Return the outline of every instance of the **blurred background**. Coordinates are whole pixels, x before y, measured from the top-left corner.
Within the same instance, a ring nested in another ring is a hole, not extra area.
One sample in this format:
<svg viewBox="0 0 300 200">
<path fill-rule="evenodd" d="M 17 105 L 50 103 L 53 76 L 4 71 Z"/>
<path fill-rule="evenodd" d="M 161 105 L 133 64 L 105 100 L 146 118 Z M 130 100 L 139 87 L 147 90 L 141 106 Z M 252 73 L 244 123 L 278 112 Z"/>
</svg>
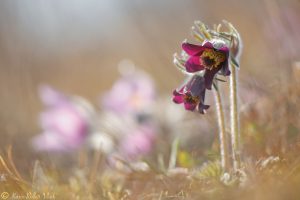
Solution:
<svg viewBox="0 0 300 200">
<path fill-rule="evenodd" d="M 180 44 L 186 38 L 194 42 L 189 32 L 194 20 L 200 20 L 210 25 L 221 22 L 223 18 L 233 23 L 240 32 L 245 46 L 241 62 L 240 78 L 242 83 L 246 85 L 253 85 L 266 93 L 278 90 L 278 85 L 289 80 L 293 64 L 299 60 L 300 48 L 299 42 L 300 2 L 295 0 L 278 1 L 268 0 L 229 0 L 225 1 L 219 0 L 150 0 L 80 0 L 66 1 L 56 0 L 48 1 L 26 0 L 1 0 L 0 5 L 0 137 L 0 145 L 4 147 L 10 144 L 16 144 L 14 148 L 21 150 L 27 147 L 26 139 L 39 132 L 37 120 L 42 107 L 37 92 L 37 87 L 44 83 L 50 84 L 66 93 L 84 96 L 94 104 L 98 104 L 98 97 L 103 91 L 108 90 L 119 75 L 117 67 L 119 62 L 124 59 L 130 59 L 138 66 L 153 76 L 160 94 L 171 95 L 172 90 L 178 86 L 184 77 L 172 64 L 172 56 L 174 52 L 180 52 Z"/>
</svg>

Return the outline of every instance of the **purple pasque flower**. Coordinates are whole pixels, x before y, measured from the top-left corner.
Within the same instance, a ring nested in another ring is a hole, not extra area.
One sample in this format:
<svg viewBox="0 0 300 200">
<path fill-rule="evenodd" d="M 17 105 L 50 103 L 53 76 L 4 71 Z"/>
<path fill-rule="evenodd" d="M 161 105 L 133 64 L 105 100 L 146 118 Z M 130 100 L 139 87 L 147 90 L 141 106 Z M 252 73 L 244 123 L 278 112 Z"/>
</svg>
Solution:
<svg viewBox="0 0 300 200">
<path fill-rule="evenodd" d="M 188 54 L 188 58 L 184 65 L 187 72 L 192 73 L 198 72 L 204 70 L 204 77 L 205 85 L 206 89 L 211 89 L 214 77 L 218 72 L 225 76 L 229 76 L 230 74 L 228 63 L 229 49 L 222 40 L 212 40 L 210 41 L 205 41 L 202 45 L 198 45 L 192 44 L 185 42 L 182 45 L 183 50 Z"/>
<path fill-rule="evenodd" d="M 141 156 L 144 155 L 148 154 L 153 149 L 155 141 L 156 136 L 156 132 L 155 127 L 151 124 L 140 124 L 140 125 L 129 132 L 122 140 L 120 144 L 120 151 L 122 155 L 130 159 L 136 159 Z"/>
<path fill-rule="evenodd" d="M 194 111 L 196 109 L 202 114 L 204 114 L 209 107 L 210 106 L 204 104 L 206 88 L 205 85 L 205 78 L 202 76 L 197 75 L 193 75 L 186 84 L 185 84 L 178 90 L 174 90 L 173 95 L 173 101 L 178 104 L 182 104 L 183 103 L 186 110 Z"/>
<path fill-rule="evenodd" d="M 110 91 L 103 95 L 102 102 L 103 107 L 108 111 L 112 111 L 118 114 L 139 113 L 144 111 L 150 107 L 154 101 L 156 94 L 155 86 L 153 81 L 149 75 L 141 71 L 135 71 L 124 75 L 115 83 Z"/>
<path fill-rule="evenodd" d="M 70 151 L 75 149 L 79 147 L 83 143 L 85 139 L 88 134 L 90 126 L 89 121 L 88 112 L 83 103 L 80 103 L 80 101 L 71 99 L 59 92 L 48 86 L 44 86 L 40 88 L 40 97 L 42 101 L 46 106 L 46 110 L 42 113 L 40 117 L 40 124 L 43 130 L 42 134 L 35 137 L 32 142 L 35 149 L 41 151 Z"/>
</svg>

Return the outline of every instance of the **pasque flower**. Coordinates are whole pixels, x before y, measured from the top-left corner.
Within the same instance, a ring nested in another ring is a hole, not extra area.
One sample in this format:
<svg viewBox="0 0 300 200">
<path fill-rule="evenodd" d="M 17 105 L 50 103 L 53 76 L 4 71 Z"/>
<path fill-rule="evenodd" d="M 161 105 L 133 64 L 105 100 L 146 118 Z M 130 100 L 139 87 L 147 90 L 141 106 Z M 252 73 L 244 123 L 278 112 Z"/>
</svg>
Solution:
<svg viewBox="0 0 300 200">
<path fill-rule="evenodd" d="M 142 124 L 129 132 L 122 140 L 120 144 L 120 151 L 122 155 L 130 159 L 136 159 L 141 156 L 149 153 L 153 148 L 156 136 L 156 131 L 153 125 L 147 124 Z"/>
<path fill-rule="evenodd" d="M 198 72 L 204 70 L 204 80 L 206 89 L 211 89 L 214 77 L 218 71 L 221 75 L 228 76 L 230 75 L 228 64 L 229 49 L 222 40 L 213 40 L 211 41 L 205 41 L 202 45 L 198 45 L 192 44 L 185 42 L 182 45 L 183 50 L 188 54 L 188 58 L 184 65 L 187 72 L 192 73 Z"/>
<path fill-rule="evenodd" d="M 36 150 L 45 151 L 68 151 L 73 150 L 79 147 L 84 141 L 88 134 L 90 126 L 89 119 L 89 112 L 82 100 L 76 99 L 78 100 L 72 99 L 59 92 L 48 86 L 43 86 L 40 90 L 40 96 L 42 100 L 46 107 L 46 111 L 43 112 L 40 117 L 40 123 L 43 130 L 42 134 L 36 136 L 33 140 L 33 145 Z"/>
<path fill-rule="evenodd" d="M 234 43 L 230 34 L 223 32 L 219 32 L 219 27 L 215 30 L 211 30 L 204 24 L 200 22 L 194 22 L 198 29 L 198 31 L 193 30 L 193 34 L 197 40 L 201 42 L 200 44 L 193 44 L 186 42 L 182 42 L 182 53 L 179 58 L 175 53 L 174 59 L 174 63 L 183 73 L 188 75 L 190 78 L 189 82 L 181 88 L 173 92 L 174 97 L 173 100 L 176 103 L 184 103 L 185 109 L 193 111 L 196 109 L 201 113 L 205 113 L 209 106 L 204 104 L 204 101 L 206 89 L 211 90 L 214 81 L 220 80 L 216 75 L 228 76 L 231 74 L 229 67 L 229 59 L 234 62 L 238 57 L 239 53 L 238 49 L 239 43 Z M 231 25 L 224 22 L 227 25 Z M 216 84 L 213 86 L 217 87 Z"/>
<path fill-rule="evenodd" d="M 102 100 L 102 105 L 107 111 L 111 111 L 118 114 L 130 114 L 128 113 L 134 114 L 138 113 L 143 112 L 147 109 L 152 105 L 155 98 L 156 94 L 155 86 L 153 81 L 149 75 L 141 71 L 135 71 L 128 74 L 123 75 L 113 86 L 111 90 L 104 94 Z"/>
<path fill-rule="evenodd" d="M 195 21 L 195 26 L 192 27 L 192 33 L 195 39 L 199 41 L 202 45 L 191 44 L 183 41 L 182 48 L 183 50 L 180 58 L 176 55 L 174 55 L 174 63 L 179 70 L 191 77 L 187 83 L 181 89 L 173 91 L 173 101 L 176 103 L 183 103 L 186 110 L 194 111 L 196 109 L 203 114 L 210 107 L 204 104 L 205 94 L 206 89 L 211 89 L 214 85 L 214 92 L 219 129 L 221 160 L 222 166 L 225 172 L 228 172 L 231 164 L 229 154 L 225 123 L 220 91 L 218 87 L 217 81 L 222 80 L 217 77 L 217 74 L 225 76 L 230 76 L 230 97 L 231 125 L 232 163 L 236 171 L 240 166 L 239 127 L 238 103 L 237 98 L 237 74 L 236 67 L 239 67 L 239 63 L 242 47 L 242 42 L 239 33 L 232 24 L 224 20 L 223 23 L 228 29 L 228 33 L 221 30 L 222 24 L 215 25 L 214 29 L 210 29 L 207 25 L 199 21 Z M 229 63 L 231 68 L 229 69 Z"/>
<path fill-rule="evenodd" d="M 153 79 L 147 73 L 137 69 L 134 69 L 134 64 L 132 69 L 126 72 L 122 71 L 122 76 L 113 85 L 111 89 L 102 96 L 101 100 L 101 104 L 104 111 L 104 122 L 109 120 L 110 124 L 106 128 L 111 129 L 115 137 L 118 149 L 115 153 L 122 159 L 126 159 L 133 161 L 151 152 L 154 146 L 157 132 L 155 123 L 153 123 L 153 118 L 151 108 L 155 104 L 156 91 Z"/>
<path fill-rule="evenodd" d="M 195 75 L 190 78 L 187 83 L 182 86 L 179 90 L 174 90 L 173 95 L 173 101 L 178 104 L 182 104 L 183 103 L 186 110 L 194 111 L 196 109 L 202 114 L 204 114 L 207 109 L 209 108 L 209 105 L 205 105 L 204 102 L 206 89 L 205 86 L 205 78 L 201 76 L 197 75 Z"/>
</svg>

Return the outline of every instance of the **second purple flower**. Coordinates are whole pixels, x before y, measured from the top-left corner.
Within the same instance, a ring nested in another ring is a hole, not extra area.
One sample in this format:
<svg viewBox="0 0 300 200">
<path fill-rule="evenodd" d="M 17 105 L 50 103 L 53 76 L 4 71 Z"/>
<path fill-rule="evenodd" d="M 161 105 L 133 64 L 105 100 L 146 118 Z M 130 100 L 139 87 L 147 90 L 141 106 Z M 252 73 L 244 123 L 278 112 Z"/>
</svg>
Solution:
<svg viewBox="0 0 300 200">
<path fill-rule="evenodd" d="M 204 102 L 206 89 L 205 86 L 205 78 L 197 75 L 193 75 L 187 83 L 183 85 L 183 87 L 178 90 L 174 90 L 173 95 L 173 101 L 178 104 L 179 104 L 183 103 L 186 110 L 194 111 L 196 109 L 202 114 L 206 113 L 205 112 L 209 107 L 209 105 L 205 105 Z"/>
</svg>

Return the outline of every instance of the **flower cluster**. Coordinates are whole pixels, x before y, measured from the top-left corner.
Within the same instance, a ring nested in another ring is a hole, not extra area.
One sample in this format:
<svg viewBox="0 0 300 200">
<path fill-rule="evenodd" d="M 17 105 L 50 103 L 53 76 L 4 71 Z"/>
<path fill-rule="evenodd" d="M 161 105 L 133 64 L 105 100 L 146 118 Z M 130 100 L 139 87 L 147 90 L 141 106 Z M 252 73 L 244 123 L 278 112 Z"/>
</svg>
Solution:
<svg viewBox="0 0 300 200">
<path fill-rule="evenodd" d="M 152 115 L 151 111 L 156 95 L 156 91 L 154 82 L 148 74 L 140 70 L 136 70 L 124 74 L 116 81 L 111 90 L 107 91 L 101 99 L 101 104 L 102 112 L 97 112 L 89 102 L 79 97 L 65 95 L 49 86 L 41 86 L 39 92 L 40 98 L 46 109 L 41 113 L 40 120 L 40 125 L 43 131 L 32 139 L 32 144 L 36 151 L 58 152 L 71 152 L 80 148 L 90 148 L 101 151 L 110 157 L 117 155 L 123 159 L 135 160 L 151 152 L 155 143 L 157 130 Z"/>
<path fill-rule="evenodd" d="M 102 121 L 108 121 L 108 118 L 114 129 L 120 129 L 115 135 L 118 141 L 117 151 L 115 153 L 123 158 L 131 160 L 135 160 L 140 157 L 149 153 L 153 149 L 157 130 L 152 118 L 151 108 L 153 107 L 156 97 L 156 91 L 154 81 L 146 72 L 135 69 L 133 63 L 130 63 L 131 69 L 129 72 L 122 74 L 121 78 L 117 80 L 109 91 L 105 93 L 101 99 L 101 106 L 106 114 Z"/>
<path fill-rule="evenodd" d="M 231 73 L 229 69 L 229 64 L 230 54 L 234 54 L 233 57 L 237 57 L 238 51 L 237 53 L 238 48 L 236 46 L 237 40 L 232 40 L 229 35 L 222 32 L 208 29 L 203 23 L 195 22 L 198 27 L 198 31 L 194 31 L 195 36 L 202 44 L 192 44 L 187 42 L 183 42 L 182 45 L 183 52 L 181 57 L 178 57 L 175 53 L 174 60 L 175 65 L 182 71 L 189 76 L 188 81 L 181 87 L 173 92 L 173 101 L 178 104 L 183 103 L 186 110 L 192 111 L 197 110 L 203 114 L 210 107 L 204 104 L 206 89 L 211 90 L 212 86 L 217 79 L 215 75 L 229 76 Z"/>
</svg>

